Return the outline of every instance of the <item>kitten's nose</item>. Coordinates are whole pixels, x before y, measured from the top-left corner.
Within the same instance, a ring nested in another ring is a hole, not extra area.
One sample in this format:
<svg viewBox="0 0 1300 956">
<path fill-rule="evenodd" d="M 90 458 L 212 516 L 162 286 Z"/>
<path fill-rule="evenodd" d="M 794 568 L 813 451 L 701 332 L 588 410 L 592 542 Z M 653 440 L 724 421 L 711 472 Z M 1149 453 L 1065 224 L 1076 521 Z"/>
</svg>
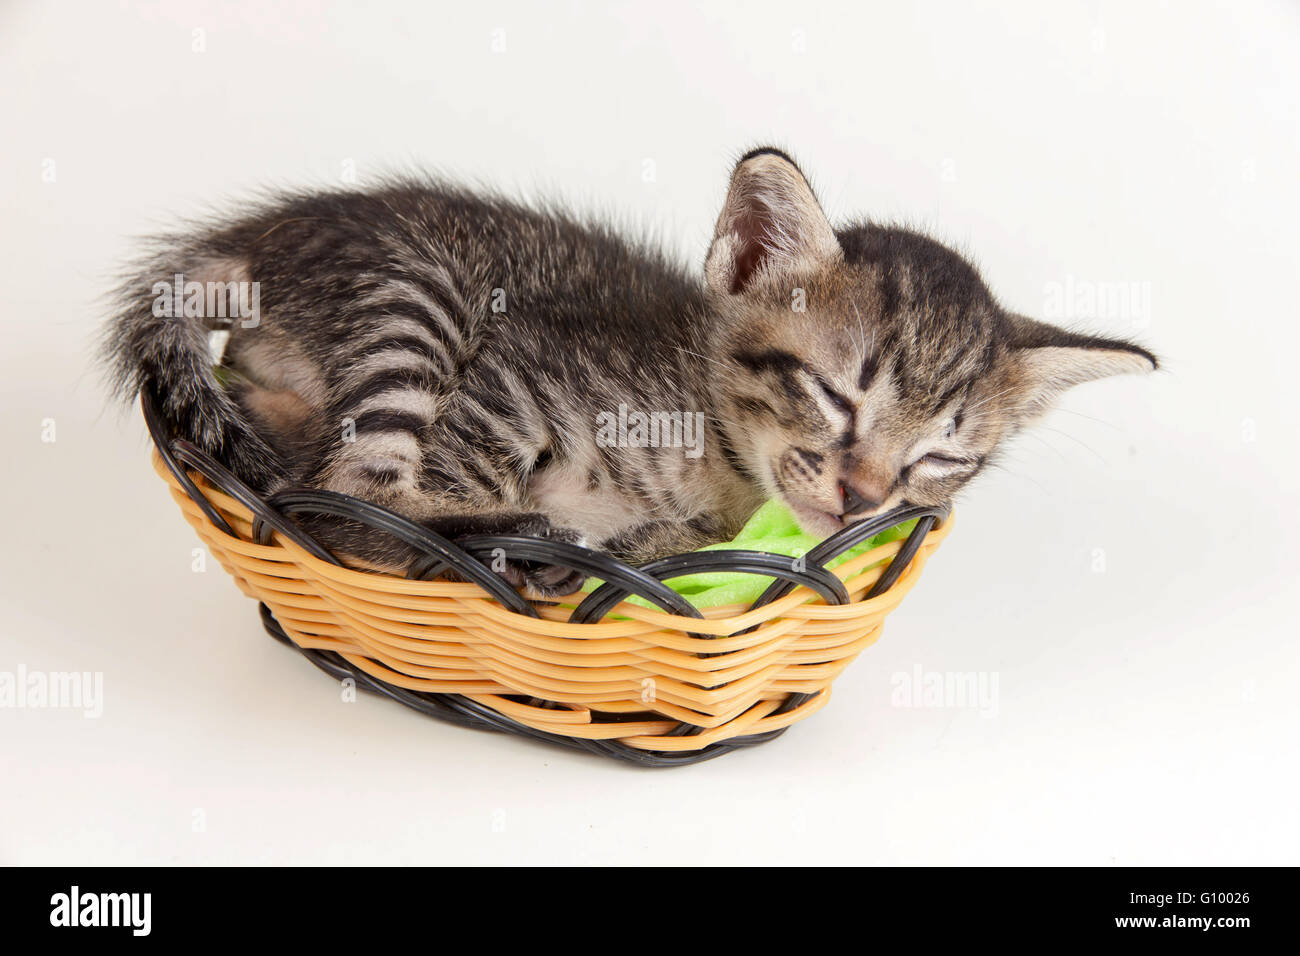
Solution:
<svg viewBox="0 0 1300 956">
<path fill-rule="evenodd" d="M 877 500 L 870 498 L 850 484 L 842 483 L 840 487 L 843 501 L 842 515 L 850 515 L 874 510 L 879 507 L 883 499 Z"/>
</svg>

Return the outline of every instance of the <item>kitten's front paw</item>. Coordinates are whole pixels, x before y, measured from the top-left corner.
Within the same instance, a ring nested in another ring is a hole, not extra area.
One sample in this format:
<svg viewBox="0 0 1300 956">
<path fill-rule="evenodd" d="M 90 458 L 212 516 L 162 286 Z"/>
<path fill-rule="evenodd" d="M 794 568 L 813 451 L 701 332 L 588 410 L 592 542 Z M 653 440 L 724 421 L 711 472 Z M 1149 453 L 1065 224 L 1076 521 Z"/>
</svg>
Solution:
<svg viewBox="0 0 1300 956">
<path fill-rule="evenodd" d="M 504 548 L 503 553 L 492 556 L 491 568 L 505 578 L 512 586 L 523 591 L 529 597 L 548 599 L 572 594 L 580 588 L 587 577 L 586 573 L 562 566 L 537 561 L 514 558 Z M 586 544 L 582 534 L 572 529 L 554 527 L 543 520 L 518 529 L 518 534 L 582 546 Z"/>
<path fill-rule="evenodd" d="M 537 569 L 525 572 L 523 585 L 519 586 L 527 596 L 542 599 L 550 599 L 572 594 L 581 588 L 587 577 L 587 573 L 559 566 L 541 565 Z"/>
</svg>

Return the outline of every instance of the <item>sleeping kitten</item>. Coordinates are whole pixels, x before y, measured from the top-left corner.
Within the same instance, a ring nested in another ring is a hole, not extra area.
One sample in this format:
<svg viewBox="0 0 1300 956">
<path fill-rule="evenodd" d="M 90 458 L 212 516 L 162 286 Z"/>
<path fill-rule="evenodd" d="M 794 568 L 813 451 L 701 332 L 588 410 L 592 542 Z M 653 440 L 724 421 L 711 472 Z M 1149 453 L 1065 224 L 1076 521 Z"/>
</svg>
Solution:
<svg viewBox="0 0 1300 956">
<path fill-rule="evenodd" d="M 473 533 L 541 535 L 588 545 L 637 562 L 727 539 L 771 496 L 784 499 L 807 531 L 820 535 L 905 503 L 946 503 L 988 462 L 1000 444 L 1071 385 L 1118 373 L 1152 371 L 1156 358 L 1130 342 L 1071 333 L 1004 311 L 971 265 L 946 247 L 908 230 L 866 222 L 833 229 L 798 166 L 780 150 L 758 148 L 737 162 L 700 283 L 660 253 L 600 225 L 435 183 L 399 182 L 368 192 L 332 192 L 282 198 L 244 217 L 159 241 L 156 254 L 122 287 L 120 317 L 108 329 L 106 347 L 122 392 L 151 388 L 169 425 L 263 493 L 297 485 L 334 490 L 375 501 L 452 538 Z M 257 320 L 212 321 L 212 307 L 167 309 L 163 294 L 180 274 L 186 283 L 257 283 Z M 415 557 L 403 544 L 332 518 L 306 524 L 325 546 L 369 565 L 402 571 Z M 510 561 L 506 577 L 540 596 L 570 593 L 582 578 L 567 570 Z M 207 332 L 223 325 L 230 331 L 218 384 Z M 659 414 L 659 434 L 617 430 Z"/>
</svg>

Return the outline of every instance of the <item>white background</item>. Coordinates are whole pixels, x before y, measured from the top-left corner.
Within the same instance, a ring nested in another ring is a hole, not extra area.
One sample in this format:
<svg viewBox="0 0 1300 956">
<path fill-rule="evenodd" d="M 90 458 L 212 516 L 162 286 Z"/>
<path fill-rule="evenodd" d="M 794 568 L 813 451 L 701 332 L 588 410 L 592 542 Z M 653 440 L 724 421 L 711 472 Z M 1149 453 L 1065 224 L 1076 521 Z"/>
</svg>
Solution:
<svg viewBox="0 0 1300 956">
<path fill-rule="evenodd" d="M 100 720 L 61 710 L 0 709 L 0 863 L 735 862 L 1206 864 L 1300 863 L 1297 826 L 1296 405 L 1300 15 L 1292 4 L 1037 3 L 994 4 L 568 4 L 282 4 L 7 4 L 0 14 L 0 323 L 1 669 L 102 671 L 105 700 Z M 266 184 L 303 185 L 419 164 L 530 195 L 543 190 L 652 228 L 691 262 L 701 262 L 732 160 L 746 147 L 770 141 L 795 151 L 833 215 L 906 219 L 967 250 L 1007 306 L 1043 316 L 1054 284 L 1132 282 L 1150 299 L 1141 315 L 1081 315 L 1085 327 L 1141 337 L 1165 359 L 1159 375 L 1084 386 L 964 498 L 954 532 L 882 636 L 837 683 L 832 704 L 769 745 L 691 768 L 655 773 L 432 721 L 375 697 L 344 705 L 335 684 L 263 634 L 254 609 L 217 567 L 191 571 L 194 538 L 150 468 L 138 414 L 108 409 L 87 343 L 108 315 L 101 298 L 138 235 Z M 997 682 L 996 708 L 895 706 L 896 675 L 979 673 Z"/>
</svg>

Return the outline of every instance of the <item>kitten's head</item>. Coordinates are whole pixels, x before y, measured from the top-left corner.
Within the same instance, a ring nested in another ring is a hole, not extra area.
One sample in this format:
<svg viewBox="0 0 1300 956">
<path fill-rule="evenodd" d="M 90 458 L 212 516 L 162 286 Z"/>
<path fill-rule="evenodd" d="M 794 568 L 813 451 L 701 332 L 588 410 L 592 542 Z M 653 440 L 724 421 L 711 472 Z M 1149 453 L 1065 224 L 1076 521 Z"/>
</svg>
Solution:
<svg viewBox="0 0 1300 956">
<path fill-rule="evenodd" d="M 1006 312 L 998 305 L 973 267 L 954 251 L 909 230 L 867 223 L 833 230 L 798 166 L 780 151 L 765 149 L 749 153 L 737 164 L 705 266 L 709 305 L 719 318 L 714 352 L 732 371 L 714 379 L 716 404 L 737 460 L 770 494 L 784 499 L 807 531 L 821 535 L 903 504 L 943 504 L 978 473 L 1004 439 L 1046 409 L 1055 397 L 1073 385 L 1118 373 L 1149 372 L 1157 366 L 1153 354 L 1129 342 L 1077 334 Z"/>
</svg>

